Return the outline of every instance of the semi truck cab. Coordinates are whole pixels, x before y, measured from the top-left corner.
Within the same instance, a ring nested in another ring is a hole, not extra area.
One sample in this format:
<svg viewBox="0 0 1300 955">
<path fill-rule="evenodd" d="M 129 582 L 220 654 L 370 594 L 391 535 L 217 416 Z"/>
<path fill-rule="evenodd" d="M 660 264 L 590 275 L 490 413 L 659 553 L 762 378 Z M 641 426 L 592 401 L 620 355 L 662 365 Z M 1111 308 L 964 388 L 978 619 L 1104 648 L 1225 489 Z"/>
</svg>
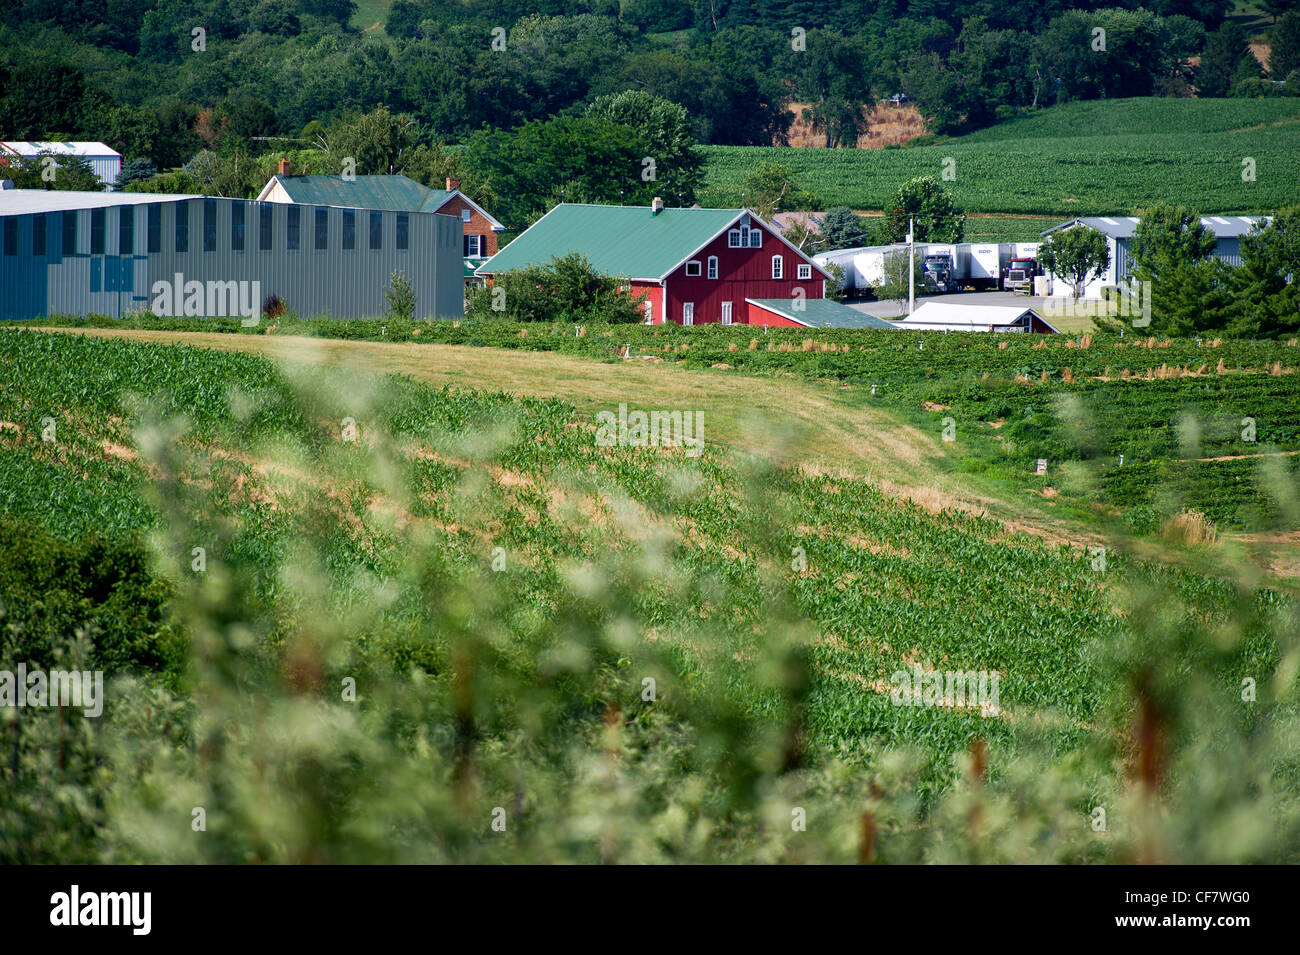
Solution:
<svg viewBox="0 0 1300 955">
<path fill-rule="evenodd" d="M 1039 274 L 1036 260 L 1032 258 L 1013 258 L 1010 262 L 1003 278 L 1003 288 L 1009 290 L 1032 292 L 1033 278 Z"/>
</svg>

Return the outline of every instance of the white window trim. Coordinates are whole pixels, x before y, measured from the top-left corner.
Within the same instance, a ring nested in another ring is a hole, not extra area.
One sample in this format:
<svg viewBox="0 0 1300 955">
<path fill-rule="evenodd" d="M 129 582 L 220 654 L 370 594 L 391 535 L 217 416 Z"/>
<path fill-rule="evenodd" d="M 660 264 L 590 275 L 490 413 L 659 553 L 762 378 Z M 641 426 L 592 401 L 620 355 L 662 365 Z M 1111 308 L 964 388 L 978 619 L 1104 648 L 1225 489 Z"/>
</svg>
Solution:
<svg viewBox="0 0 1300 955">
<path fill-rule="evenodd" d="M 812 266 L 805 263 L 798 264 L 797 272 L 798 280 L 812 280 Z"/>
<path fill-rule="evenodd" d="M 712 280 L 717 280 L 719 273 L 719 264 L 717 256 L 709 256 L 707 260 L 707 277 Z"/>
<path fill-rule="evenodd" d="M 461 210 L 461 219 L 463 223 L 467 223 L 471 221 L 471 210 L 467 208 Z"/>
<path fill-rule="evenodd" d="M 693 326 L 694 322 L 694 302 L 683 302 L 683 320 L 682 324 L 685 326 Z"/>
<path fill-rule="evenodd" d="M 733 302 L 727 301 L 722 303 L 721 324 L 729 326 L 733 323 Z"/>
<path fill-rule="evenodd" d="M 732 229 L 728 231 L 728 248 L 739 248 L 744 246 L 744 238 L 741 229 Z"/>
<path fill-rule="evenodd" d="M 771 262 L 771 276 L 773 280 L 783 280 L 784 275 L 783 260 L 783 256 L 779 255 L 773 255 Z"/>
<path fill-rule="evenodd" d="M 698 260 L 690 260 L 685 263 L 685 275 L 688 277 L 702 277 L 702 263 Z M 692 267 L 696 270 L 692 273 Z"/>
<path fill-rule="evenodd" d="M 650 325 L 654 324 L 654 310 L 653 301 L 647 298 L 643 304 L 643 308 L 645 315 L 645 324 Z"/>
<path fill-rule="evenodd" d="M 761 229 L 754 228 L 749 230 L 749 240 L 748 245 L 752 248 L 762 248 L 763 244 L 763 233 Z"/>
</svg>

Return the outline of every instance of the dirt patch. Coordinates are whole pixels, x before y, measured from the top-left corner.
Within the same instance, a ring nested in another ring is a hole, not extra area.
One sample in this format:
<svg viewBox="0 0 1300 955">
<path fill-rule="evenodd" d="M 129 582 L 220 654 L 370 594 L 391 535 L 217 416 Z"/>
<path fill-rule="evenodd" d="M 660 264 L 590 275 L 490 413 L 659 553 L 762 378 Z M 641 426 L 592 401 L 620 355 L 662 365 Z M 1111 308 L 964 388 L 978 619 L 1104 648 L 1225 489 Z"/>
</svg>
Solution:
<svg viewBox="0 0 1300 955">
<path fill-rule="evenodd" d="M 132 462 L 138 459 L 138 454 L 134 449 L 106 439 L 100 443 L 106 455 L 125 461 Z"/>
<path fill-rule="evenodd" d="M 927 132 L 926 124 L 918 109 L 911 105 L 895 105 L 884 102 L 864 107 L 867 132 L 858 138 L 857 149 L 880 149 L 887 145 L 905 143 Z M 802 102 L 791 102 L 789 109 L 794 118 L 788 136 L 788 144 L 793 147 L 812 148 L 825 148 L 827 143 L 825 131 L 818 131 L 811 121 L 810 110 L 813 104 Z"/>
</svg>

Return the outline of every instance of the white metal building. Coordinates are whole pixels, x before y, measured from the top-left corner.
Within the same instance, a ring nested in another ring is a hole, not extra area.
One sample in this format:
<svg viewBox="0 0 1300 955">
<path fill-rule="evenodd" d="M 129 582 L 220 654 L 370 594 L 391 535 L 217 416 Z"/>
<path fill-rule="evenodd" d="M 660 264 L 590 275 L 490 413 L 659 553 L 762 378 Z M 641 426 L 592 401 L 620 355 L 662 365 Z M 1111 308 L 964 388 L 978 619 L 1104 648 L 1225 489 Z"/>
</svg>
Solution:
<svg viewBox="0 0 1300 955">
<path fill-rule="evenodd" d="M 1045 239 L 1052 234 L 1068 228 L 1085 227 L 1101 232 L 1106 238 L 1110 256 L 1110 265 L 1100 276 L 1092 280 L 1084 287 L 1084 298 L 1100 298 L 1104 287 L 1130 282 L 1133 268 L 1130 245 L 1140 219 L 1132 216 L 1114 216 L 1110 217 L 1087 217 L 1072 219 L 1042 232 Z M 1230 216 L 1208 216 L 1200 218 L 1201 223 L 1216 237 L 1217 247 L 1213 255 L 1235 266 L 1241 264 L 1240 239 L 1259 225 L 1268 225 L 1268 217 Z M 1048 294 L 1058 296 L 1072 294 L 1072 284 L 1058 276 L 1050 274 Z"/>
<path fill-rule="evenodd" d="M 121 170 L 122 157 L 118 152 L 101 142 L 45 142 L 8 141 L 0 143 L 0 162 L 6 165 L 13 160 L 21 162 L 44 153 L 78 156 L 88 161 L 100 181 L 108 188 L 112 188 Z"/>
</svg>

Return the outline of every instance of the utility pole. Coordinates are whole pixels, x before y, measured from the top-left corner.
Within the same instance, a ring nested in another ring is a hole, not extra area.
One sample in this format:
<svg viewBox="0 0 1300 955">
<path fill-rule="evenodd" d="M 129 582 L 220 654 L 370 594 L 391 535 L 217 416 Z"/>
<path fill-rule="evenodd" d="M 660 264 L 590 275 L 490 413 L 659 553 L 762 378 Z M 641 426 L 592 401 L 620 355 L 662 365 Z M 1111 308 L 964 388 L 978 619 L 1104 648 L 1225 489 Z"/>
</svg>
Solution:
<svg viewBox="0 0 1300 955">
<path fill-rule="evenodd" d="M 909 231 L 907 236 L 909 255 L 908 261 L 909 267 L 909 279 L 908 316 L 912 314 L 914 306 L 914 220 L 909 216 Z"/>
</svg>

